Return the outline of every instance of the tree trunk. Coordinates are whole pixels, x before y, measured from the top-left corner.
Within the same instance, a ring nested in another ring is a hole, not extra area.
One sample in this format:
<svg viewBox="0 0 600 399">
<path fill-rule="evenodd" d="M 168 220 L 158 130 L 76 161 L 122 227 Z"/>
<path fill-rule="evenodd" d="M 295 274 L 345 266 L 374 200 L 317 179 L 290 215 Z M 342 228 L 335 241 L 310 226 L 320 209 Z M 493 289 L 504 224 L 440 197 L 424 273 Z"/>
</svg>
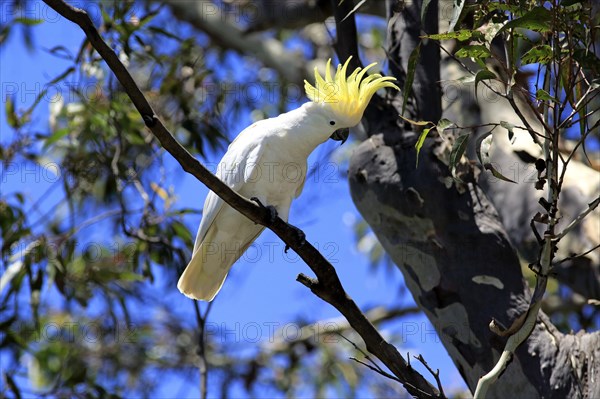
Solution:
<svg viewBox="0 0 600 399">
<path fill-rule="evenodd" d="M 465 184 L 457 184 L 451 177 L 446 162 L 452 144 L 429 138 L 421 150 L 418 168 L 414 146 L 418 133 L 396 123 L 393 118 L 374 118 L 367 113 L 370 137 L 357 148 L 350 161 L 349 180 L 353 201 L 403 275 L 416 302 L 429 318 L 458 369 L 473 392 L 478 379 L 492 368 L 498 359 L 506 340 L 492 332 L 488 326 L 492 318 L 506 328 L 528 309 L 530 290 L 523 278 L 518 257 L 509 240 L 495 208 L 477 183 L 473 172 L 467 165 L 463 166 Z M 563 334 L 557 331 L 544 314 L 540 314 L 531 335 L 516 352 L 516 356 L 489 392 L 487 397 L 596 397 L 600 391 L 600 334 Z M 421 59 L 413 86 L 414 102 L 406 105 L 410 116 L 415 119 L 437 121 L 441 116 L 441 95 L 439 87 L 439 49 L 434 43 L 427 43 L 421 48 Z M 423 32 L 420 20 L 420 1 L 404 3 L 404 8 L 398 12 L 390 7 L 390 64 L 396 76 L 402 78 L 407 68 L 408 58 Z M 429 34 L 437 30 L 437 6 L 432 2 L 424 24 Z M 401 113 L 401 104 L 396 100 L 397 113 Z"/>
</svg>

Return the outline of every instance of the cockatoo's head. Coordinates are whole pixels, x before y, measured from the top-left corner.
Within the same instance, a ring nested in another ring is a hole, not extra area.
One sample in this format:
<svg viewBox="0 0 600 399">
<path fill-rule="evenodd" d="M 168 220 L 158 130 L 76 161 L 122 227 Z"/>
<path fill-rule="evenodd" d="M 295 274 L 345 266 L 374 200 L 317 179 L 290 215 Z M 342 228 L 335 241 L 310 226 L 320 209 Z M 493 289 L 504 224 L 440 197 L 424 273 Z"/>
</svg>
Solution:
<svg viewBox="0 0 600 399">
<path fill-rule="evenodd" d="M 397 80 L 393 77 L 376 74 L 370 75 L 363 79 L 365 73 L 377 63 L 373 63 L 363 68 L 357 68 L 350 76 L 346 77 L 348 65 L 352 56 L 342 65 L 338 65 L 335 75 L 331 77 L 331 59 L 328 60 L 324 80 L 315 67 L 315 87 L 305 80 L 305 90 L 308 98 L 323 107 L 326 112 L 330 113 L 332 119 L 329 123 L 337 129 L 331 137 L 337 140 L 346 140 L 348 128 L 355 126 L 359 123 L 370 100 L 377 90 L 388 87 L 400 90 L 392 81 Z M 345 137 L 341 131 L 345 129 Z"/>
</svg>

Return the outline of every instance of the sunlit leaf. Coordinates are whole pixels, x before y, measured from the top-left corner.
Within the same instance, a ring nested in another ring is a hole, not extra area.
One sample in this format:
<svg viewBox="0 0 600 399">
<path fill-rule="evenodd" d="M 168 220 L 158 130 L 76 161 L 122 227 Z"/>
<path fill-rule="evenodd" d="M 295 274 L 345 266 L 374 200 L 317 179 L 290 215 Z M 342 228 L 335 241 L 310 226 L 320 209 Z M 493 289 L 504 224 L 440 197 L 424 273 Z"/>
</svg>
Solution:
<svg viewBox="0 0 600 399">
<path fill-rule="evenodd" d="M 539 101 L 551 101 L 556 103 L 560 102 L 556 98 L 552 96 L 546 91 L 542 89 L 538 89 L 536 93 L 536 99 Z"/>
<path fill-rule="evenodd" d="M 22 17 L 19 17 L 14 19 L 14 23 L 19 23 L 28 26 L 33 26 L 41 24 L 41 23 L 45 21 L 42 19 L 38 19 Z"/>
<path fill-rule="evenodd" d="M 481 37 L 480 32 L 472 30 L 460 29 L 462 30 L 457 31 L 426 35 L 423 37 L 429 38 L 435 40 L 448 40 L 455 39 L 460 41 L 464 41 L 469 40 L 475 37 Z"/>
<path fill-rule="evenodd" d="M 5 111 L 7 122 L 10 127 L 17 128 L 20 126 L 20 122 L 19 118 L 16 113 L 15 108 L 15 95 L 11 96 L 7 95 L 5 98 Z"/>
<path fill-rule="evenodd" d="M 416 161 L 416 165 L 418 168 L 419 154 L 421 149 L 428 134 L 430 130 L 430 128 L 425 128 L 421 133 L 415 145 L 416 150 L 417 152 Z"/>
<path fill-rule="evenodd" d="M 455 53 L 456 57 L 461 58 L 473 58 L 478 59 L 476 58 L 483 59 L 488 58 L 491 54 L 490 50 L 486 47 L 482 45 L 467 45 L 462 48 Z"/>
<path fill-rule="evenodd" d="M 543 32 L 547 32 L 551 30 L 552 12 L 542 6 L 538 6 L 519 18 L 514 19 L 508 22 L 498 31 L 497 35 L 509 29 L 519 28 L 526 29 L 542 33 Z"/>
<path fill-rule="evenodd" d="M 445 118 L 443 118 L 439 120 L 436 126 L 436 127 L 439 133 L 446 129 L 451 127 L 456 126 L 456 124 L 450 120 Z"/>
<path fill-rule="evenodd" d="M 421 126 L 434 125 L 431 121 L 415 121 L 405 117 L 401 116 L 400 116 L 402 119 L 408 122 L 413 125 L 417 126 Z"/>
<path fill-rule="evenodd" d="M 552 53 L 552 48 L 547 45 L 540 45 L 532 48 L 526 53 L 521 57 L 521 64 L 523 65 L 537 63 L 547 64 L 552 58 L 553 54 Z"/>
<path fill-rule="evenodd" d="M 63 128 L 58 130 L 57 130 L 45 140 L 44 144 L 44 148 L 47 148 L 58 141 L 64 137 L 69 133 L 70 129 L 68 128 Z"/>
</svg>

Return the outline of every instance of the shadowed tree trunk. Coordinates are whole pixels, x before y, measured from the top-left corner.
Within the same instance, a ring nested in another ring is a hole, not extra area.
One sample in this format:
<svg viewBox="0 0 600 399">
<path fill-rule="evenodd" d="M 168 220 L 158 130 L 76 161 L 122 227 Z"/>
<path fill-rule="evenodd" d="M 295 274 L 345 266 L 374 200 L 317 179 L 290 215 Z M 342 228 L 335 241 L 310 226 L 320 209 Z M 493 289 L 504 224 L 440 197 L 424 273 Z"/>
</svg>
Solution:
<svg viewBox="0 0 600 399">
<path fill-rule="evenodd" d="M 529 288 L 523 278 L 516 250 L 512 247 L 495 208 L 477 183 L 472 171 L 466 171 L 465 184 L 457 184 L 451 177 L 446 163 L 452 145 L 430 137 L 421 150 L 418 168 L 414 146 L 418 133 L 405 124 L 399 124 L 395 118 L 374 118 L 368 113 L 369 138 L 362 143 L 351 158 L 349 176 L 352 197 L 358 209 L 401 271 L 415 300 L 433 324 L 448 352 L 470 388 L 474 390 L 479 378 L 493 367 L 503 349 L 505 340 L 491 331 L 488 326 L 493 317 L 501 326 L 508 327 L 527 310 L 530 297 Z M 487 397 L 594 397 L 600 392 L 600 383 L 582 375 L 597 376 L 600 363 L 600 336 L 596 333 L 562 335 L 541 312 L 532 334 L 516 352 L 516 356 L 489 392 Z M 420 1 L 404 3 L 403 10 L 394 9 L 395 2 L 389 2 L 389 51 L 392 71 L 402 84 L 409 57 L 423 32 L 436 33 L 438 24 L 437 7 L 432 1 L 423 27 L 420 21 Z M 441 118 L 440 65 L 439 46 L 425 42 L 421 49 L 421 58 L 412 88 L 413 98 L 407 105 L 407 115 L 410 119 L 437 121 Z M 397 112 L 402 112 L 400 99 L 394 102 Z"/>
</svg>

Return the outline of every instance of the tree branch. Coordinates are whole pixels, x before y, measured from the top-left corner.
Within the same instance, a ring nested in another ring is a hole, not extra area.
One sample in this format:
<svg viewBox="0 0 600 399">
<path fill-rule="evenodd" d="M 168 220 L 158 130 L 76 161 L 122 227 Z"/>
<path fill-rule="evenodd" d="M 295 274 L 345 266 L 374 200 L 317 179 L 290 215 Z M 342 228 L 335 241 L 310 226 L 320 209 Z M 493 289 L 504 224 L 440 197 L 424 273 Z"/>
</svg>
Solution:
<svg viewBox="0 0 600 399">
<path fill-rule="evenodd" d="M 580 214 L 567 226 L 558 234 L 556 235 L 555 239 L 557 242 L 561 239 L 577 226 L 583 220 L 584 220 L 587 215 L 595 209 L 597 208 L 600 203 L 600 197 L 597 197 L 595 200 L 588 204 L 588 208 Z"/>
<path fill-rule="evenodd" d="M 303 86 L 303 79 L 313 76 L 314 64 L 304 65 L 303 56 L 287 51 L 279 40 L 258 34 L 247 34 L 237 27 L 226 20 L 217 5 L 204 1 L 180 1 L 174 0 L 166 2 L 174 14 L 180 19 L 188 22 L 194 27 L 208 35 L 212 41 L 224 48 L 232 49 L 244 54 L 247 53 L 259 59 L 267 66 L 276 70 L 285 80 Z"/>
<path fill-rule="evenodd" d="M 312 23 L 322 22 L 332 14 L 332 0 L 326 0 L 254 0 L 251 4 L 254 12 L 245 32 L 252 32 L 270 29 L 301 29 Z M 360 12 L 362 13 L 385 18 L 385 1 L 365 1 L 360 8 Z M 348 1 L 351 10 L 358 1 Z M 337 3 L 346 3 L 338 0 Z M 243 2 L 237 1 L 238 4 Z"/>
<path fill-rule="evenodd" d="M 440 397 L 440 392 L 421 375 L 410 367 L 394 346 L 386 341 L 345 291 L 334 268 L 316 248 L 308 242 L 300 243 L 296 238 L 298 232 L 279 217 L 272 223 L 267 208 L 262 208 L 238 194 L 211 173 L 182 146 L 175 139 L 157 116 L 130 74 L 114 52 L 103 40 L 86 12 L 71 6 L 61 0 L 44 0 L 44 2 L 65 18 L 75 23 L 83 30 L 91 44 L 105 61 L 117 78 L 141 115 L 146 125 L 169 153 L 173 156 L 186 172 L 191 174 L 204 184 L 232 207 L 253 221 L 269 228 L 302 258 L 317 276 L 318 280 L 300 274 L 297 279 L 312 290 L 312 292 L 332 305 L 344 316 L 365 342 L 367 349 L 384 363 L 403 383 L 408 392 L 419 397 Z"/>
</svg>

